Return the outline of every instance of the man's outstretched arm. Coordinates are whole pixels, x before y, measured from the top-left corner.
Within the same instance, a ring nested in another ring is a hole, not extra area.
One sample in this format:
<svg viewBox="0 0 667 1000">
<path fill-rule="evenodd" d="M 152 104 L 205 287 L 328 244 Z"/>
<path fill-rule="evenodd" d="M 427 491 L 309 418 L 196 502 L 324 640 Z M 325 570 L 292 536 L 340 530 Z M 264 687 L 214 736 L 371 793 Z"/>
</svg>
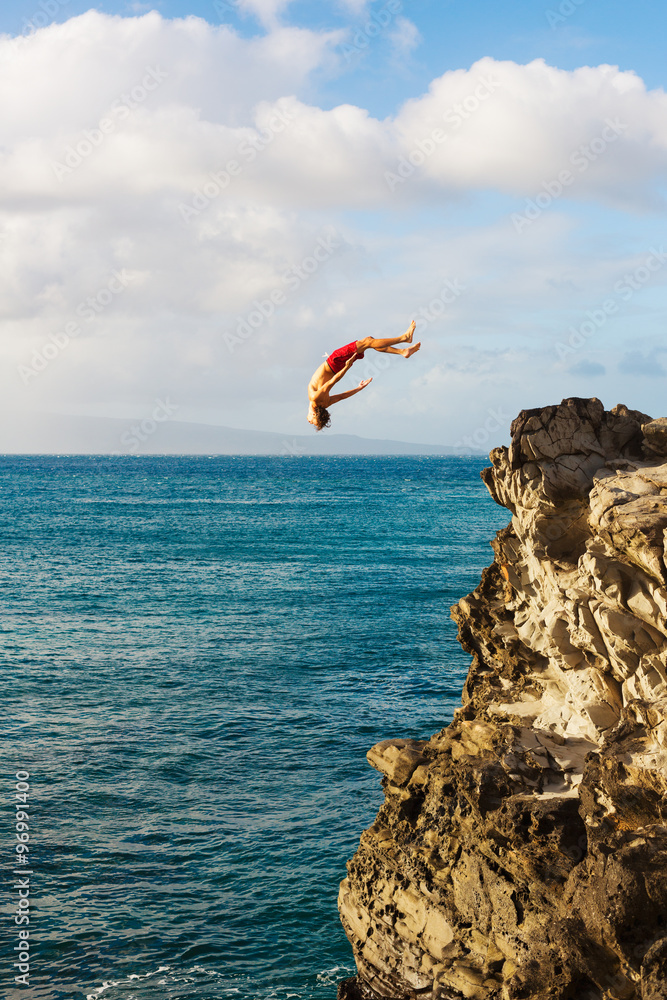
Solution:
<svg viewBox="0 0 667 1000">
<path fill-rule="evenodd" d="M 372 378 L 362 381 L 356 388 L 346 392 L 329 397 L 328 406 L 332 405 L 337 402 L 350 397 L 356 394 L 366 387 L 372 380 Z"/>
</svg>

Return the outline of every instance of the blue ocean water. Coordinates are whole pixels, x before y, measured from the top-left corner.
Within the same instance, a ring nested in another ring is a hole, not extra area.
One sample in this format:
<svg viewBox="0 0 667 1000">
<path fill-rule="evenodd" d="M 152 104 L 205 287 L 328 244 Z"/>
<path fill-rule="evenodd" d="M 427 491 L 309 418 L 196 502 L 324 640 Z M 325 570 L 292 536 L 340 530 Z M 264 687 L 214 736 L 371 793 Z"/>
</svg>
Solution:
<svg viewBox="0 0 667 1000">
<path fill-rule="evenodd" d="M 509 516 L 491 501 L 479 477 L 483 458 L 5 457 L 0 459 L 3 721 L 0 730 L 5 871 L 3 988 L 9 997 L 127 1000 L 333 1000 L 337 981 L 355 970 L 336 910 L 337 888 L 348 860 L 382 800 L 380 777 L 364 760 L 367 749 L 382 738 L 427 737 L 451 720 L 467 670 L 468 658 L 457 645 L 448 607 L 475 586 L 492 555 L 488 542 Z M 31 984 L 13 989 L 16 901 L 12 895 L 16 771 L 29 771 Z"/>
</svg>

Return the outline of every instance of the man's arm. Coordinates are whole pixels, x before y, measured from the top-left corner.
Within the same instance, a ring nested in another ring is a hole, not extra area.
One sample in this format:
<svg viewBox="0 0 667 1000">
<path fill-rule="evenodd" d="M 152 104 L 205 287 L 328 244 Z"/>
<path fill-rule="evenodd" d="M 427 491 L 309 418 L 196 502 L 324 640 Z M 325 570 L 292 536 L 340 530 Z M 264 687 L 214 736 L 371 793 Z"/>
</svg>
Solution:
<svg viewBox="0 0 667 1000">
<path fill-rule="evenodd" d="M 346 392 L 329 397 L 328 406 L 332 405 L 337 402 L 350 397 L 356 394 L 366 387 L 372 380 L 372 378 L 362 381 L 356 388 Z"/>
</svg>

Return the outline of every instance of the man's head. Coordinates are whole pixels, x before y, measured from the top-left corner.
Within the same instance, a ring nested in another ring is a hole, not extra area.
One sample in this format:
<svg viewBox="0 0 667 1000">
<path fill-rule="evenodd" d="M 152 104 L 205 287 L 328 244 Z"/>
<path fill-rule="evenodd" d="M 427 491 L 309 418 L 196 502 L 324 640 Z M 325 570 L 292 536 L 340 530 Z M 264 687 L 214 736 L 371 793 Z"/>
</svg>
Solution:
<svg viewBox="0 0 667 1000">
<path fill-rule="evenodd" d="M 316 430 L 319 431 L 331 425 L 331 420 L 329 412 L 323 407 L 313 403 L 311 403 L 308 416 L 308 421 L 315 426 Z"/>
</svg>

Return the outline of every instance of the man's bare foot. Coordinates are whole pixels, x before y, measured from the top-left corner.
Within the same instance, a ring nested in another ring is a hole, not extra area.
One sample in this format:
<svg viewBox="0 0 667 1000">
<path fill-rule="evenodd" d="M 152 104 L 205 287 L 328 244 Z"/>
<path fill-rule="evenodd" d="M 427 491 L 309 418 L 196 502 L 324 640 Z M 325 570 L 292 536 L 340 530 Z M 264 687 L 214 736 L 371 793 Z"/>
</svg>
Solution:
<svg viewBox="0 0 667 1000">
<path fill-rule="evenodd" d="M 413 320 L 411 325 L 408 331 L 403 336 L 402 340 L 408 343 L 412 343 L 413 336 L 416 326 L 416 322 Z"/>
<path fill-rule="evenodd" d="M 406 359 L 410 357 L 419 350 L 421 346 L 421 342 L 419 342 L 409 348 L 400 350 L 399 353 Z"/>
</svg>

